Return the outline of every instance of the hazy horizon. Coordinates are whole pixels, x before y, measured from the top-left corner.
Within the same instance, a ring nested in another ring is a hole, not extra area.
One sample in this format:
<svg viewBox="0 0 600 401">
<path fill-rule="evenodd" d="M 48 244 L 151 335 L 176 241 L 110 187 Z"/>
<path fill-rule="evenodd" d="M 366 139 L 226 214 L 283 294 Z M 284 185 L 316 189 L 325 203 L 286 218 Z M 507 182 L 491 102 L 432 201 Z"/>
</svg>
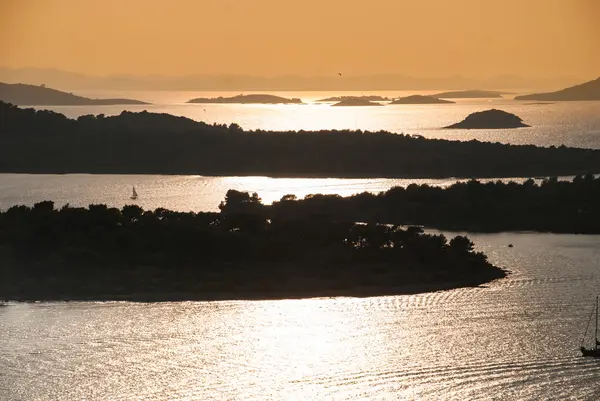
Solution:
<svg viewBox="0 0 600 401">
<path fill-rule="evenodd" d="M 121 90 L 187 90 L 192 91 L 237 90 L 258 91 L 263 90 L 280 91 L 348 91 L 423 90 L 496 89 L 513 90 L 553 90 L 595 79 L 596 76 L 585 77 L 565 76 L 546 78 L 529 77 L 511 74 L 504 74 L 480 78 L 474 78 L 462 75 L 431 77 L 412 76 L 397 74 L 378 74 L 347 76 L 307 76 L 287 74 L 270 77 L 257 75 L 239 74 L 142 75 L 134 74 L 119 74 L 95 75 L 50 68 L 11 68 L 0 65 L 0 82 L 39 85 L 44 84 L 55 89 L 70 90 L 98 89 Z"/>
<path fill-rule="evenodd" d="M 291 76 L 310 77 L 365 76 L 395 75 L 425 79 L 459 76 L 477 80 L 504 75 L 514 75 L 539 79 L 575 78 L 590 79 L 600 76 L 600 27 L 594 22 L 600 14 L 600 3 L 593 0 L 546 0 L 481 2 L 477 0 L 426 0 L 418 2 L 379 0 L 368 3 L 335 0 L 325 1 L 307 0 L 299 4 L 269 0 L 236 3 L 222 0 L 180 1 L 175 8 L 156 1 L 94 2 L 32 0 L 27 2 L 8 0 L 0 4 L 0 50 L 3 65 L 9 68 L 57 69 L 93 76 L 173 76 L 220 75 L 271 77 Z"/>
</svg>

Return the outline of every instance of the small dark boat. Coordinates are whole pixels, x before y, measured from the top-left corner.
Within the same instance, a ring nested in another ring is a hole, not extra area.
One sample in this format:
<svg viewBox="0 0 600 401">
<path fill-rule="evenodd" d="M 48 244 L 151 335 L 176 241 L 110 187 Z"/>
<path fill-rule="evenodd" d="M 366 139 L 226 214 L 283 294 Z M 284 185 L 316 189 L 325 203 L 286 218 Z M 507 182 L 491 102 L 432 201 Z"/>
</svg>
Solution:
<svg viewBox="0 0 600 401">
<path fill-rule="evenodd" d="M 596 358 L 600 357 L 600 342 L 598 339 L 598 297 L 597 295 L 594 309 L 590 315 L 587 326 L 582 339 L 582 343 L 580 349 L 584 357 L 596 357 Z M 594 343 L 593 347 L 587 348 L 584 345 L 585 340 L 589 326 L 594 312 L 595 310 L 595 334 Z"/>
</svg>

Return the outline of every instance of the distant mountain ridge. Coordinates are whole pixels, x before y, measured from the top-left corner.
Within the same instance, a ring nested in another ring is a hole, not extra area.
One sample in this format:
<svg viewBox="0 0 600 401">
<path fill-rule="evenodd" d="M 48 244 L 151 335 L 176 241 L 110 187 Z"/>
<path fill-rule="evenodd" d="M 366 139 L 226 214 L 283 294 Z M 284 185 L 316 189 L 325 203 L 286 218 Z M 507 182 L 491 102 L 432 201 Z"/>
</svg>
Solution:
<svg viewBox="0 0 600 401">
<path fill-rule="evenodd" d="M 548 101 L 589 101 L 600 100 L 600 78 L 554 92 L 534 94 L 515 97 L 515 100 L 525 100 Z"/>
<path fill-rule="evenodd" d="M 0 82 L 0 100 L 22 106 L 31 106 L 35 105 L 40 106 L 75 105 L 137 105 L 150 104 L 142 101 L 128 99 L 92 99 L 53 89 L 43 86 L 39 86 L 24 84 L 8 84 Z"/>
<path fill-rule="evenodd" d="M 304 90 L 321 91 L 370 90 L 461 90 L 474 87 L 496 89 L 548 90 L 571 85 L 581 80 L 580 78 L 564 77 L 553 79 L 531 79 L 509 74 L 483 79 L 475 79 L 458 76 L 433 78 L 413 77 L 396 74 L 379 74 L 356 76 L 334 74 L 310 77 L 293 75 L 269 77 L 242 75 L 210 75 L 164 76 L 158 75 L 142 76 L 126 75 L 92 76 L 53 69 L 13 68 L 0 67 L 0 81 L 11 83 L 25 83 L 72 89 L 137 90 L 182 90 L 217 91 L 221 90 L 250 91 Z"/>
</svg>

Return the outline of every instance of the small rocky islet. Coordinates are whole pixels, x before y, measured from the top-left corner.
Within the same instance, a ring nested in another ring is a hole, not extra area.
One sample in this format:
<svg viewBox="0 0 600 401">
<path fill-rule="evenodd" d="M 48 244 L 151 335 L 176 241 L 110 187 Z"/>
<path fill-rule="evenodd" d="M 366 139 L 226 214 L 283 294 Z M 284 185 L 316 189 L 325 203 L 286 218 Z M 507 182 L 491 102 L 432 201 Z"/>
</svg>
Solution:
<svg viewBox="0 0 600 401">
<path fill-rule="evenodd" d="M 522 119 L 514 114 L 501 110 L 495 109 L 491 109 L 470 114 L 463 120 L 457 123 L 444 127 L 447 129 L 508 129 L 526 127 L 531 127 L 524 123 Z"/>
</svg>

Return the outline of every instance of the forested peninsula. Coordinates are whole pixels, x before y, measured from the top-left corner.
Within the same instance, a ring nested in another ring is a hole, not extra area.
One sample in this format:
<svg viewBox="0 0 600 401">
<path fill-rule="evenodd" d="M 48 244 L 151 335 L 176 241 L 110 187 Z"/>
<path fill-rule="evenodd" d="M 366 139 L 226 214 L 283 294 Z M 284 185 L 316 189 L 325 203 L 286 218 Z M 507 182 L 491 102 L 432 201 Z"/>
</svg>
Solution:
<svg viewBox="0 0 600 401">
<path fill-rule="evenodd" d="M 472 241 L 460 235 L 448 241 L 443 235 L 430 235 L 415 227 L 404 229 L 396 226 L 336 221 L 322 218 L 269 217 L 257 196 L 230 190 L 218 213 L 182 213 L 161 209 L 146 212 L 135 204 L 118 209 L 100 205 L 91 205 L 87 208 L 63 207 L 57 210 L 51 201 L 37 203 L 33 207 L 16 206 L 0 213 L 0 299 L 26 301 L 49 300 L 117 300 L 150 301 L 295 298 L 333 296 L 368 296 L 413 293 L 479 285 L 506 276 L 505 271 L 490 264 L 485 255 L 474 251 Z"/>
<path fill-rule="evenodd" d="M 563 146 L 546 148 L 529 145 L 522 146 L 473 141 L 466 142 L 432 139 L 381 131 L 375 132 L 327 130 L 317 131 L 246 131 L 236 124 L 225 125 L 209 124 L 167 114 L 122 112 L 119 116 L 87 115 L 74 120 L 52 111 L 25 109 L 0 101 L 0 172 L 23 173 L 106 173 L 141 174 L 182 174 L 295 177 L 403 177 L 407 178 L 476 177 L 522 177 L 575 175 L 600 172 L 600 150 L 568 148 Z"/>
<path fill-rule="evenodd" d="M 267 215 L 273 218 L 283 217 L 300 219 L 318 216 L 327 220 L 372 222 L 402 225 L 415 225 L 444 230 L 478 232 L 531 231 L 561 233 L 600 234 L 600 179 L 589 174 L 584 176 L 577 176 L 571 181 L 560 181 L 555 177 L 547 178 L 538 183 L 530 179 L 521 184 L 501 181 L 484 183 L 474 180 L 456 183 L 446 188 L 413 184 L 406 187 L 396 187 L 378 194 L 366 192 L 347 197 L 336 195 L 310 195 L 303 199 L 298 199 L 293 195 L 284 196 L 281 200 L 265 207 Z"/>
</svg>

